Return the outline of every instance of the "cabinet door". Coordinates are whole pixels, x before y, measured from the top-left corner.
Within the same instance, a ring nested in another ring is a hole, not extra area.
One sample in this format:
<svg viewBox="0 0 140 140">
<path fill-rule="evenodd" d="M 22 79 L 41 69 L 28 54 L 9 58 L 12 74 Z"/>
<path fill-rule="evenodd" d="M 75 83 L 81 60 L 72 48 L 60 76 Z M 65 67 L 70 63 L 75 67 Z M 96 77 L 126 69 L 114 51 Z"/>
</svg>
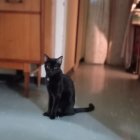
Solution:
<svg viewBox="0 0 140 140">
<path fill-rule="evenodd" d="M 16 14 L 0 13 L 0 59 L 13 60 L 25 61 L 34 62 L 40 61 L 40 19 L 39 15 L 18 14 Z"/>
<path fill-rule="evenodd" d="M 40 0 L 21 0 L 21 2 L 17 2 L 20 0 L 9 0 L 9 2 L 6 0 L 0 0 L 0 10 L 7 11 L 25 11 L 30 12 L 28 11 L 35 12 L 39 12 L 40 10 Z"/>
</svg>

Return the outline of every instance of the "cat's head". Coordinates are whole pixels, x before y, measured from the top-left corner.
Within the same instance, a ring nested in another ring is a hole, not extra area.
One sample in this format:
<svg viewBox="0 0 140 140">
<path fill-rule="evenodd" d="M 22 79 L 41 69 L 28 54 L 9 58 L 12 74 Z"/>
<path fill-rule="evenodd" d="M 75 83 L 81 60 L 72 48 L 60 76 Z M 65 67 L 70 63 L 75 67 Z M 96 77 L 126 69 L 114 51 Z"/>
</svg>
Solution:
<svg viewBox="0 0 140 140">
<path fill-rule="evenodd" d="M 56 74 L 61 72 L 61 67 L 63 56 L 61 56 L 58 58 L 51 58 L 46 55 L 45 56 L 45 70 L 47 75 L 50 76 L 54 76 Z"/>
</svg>

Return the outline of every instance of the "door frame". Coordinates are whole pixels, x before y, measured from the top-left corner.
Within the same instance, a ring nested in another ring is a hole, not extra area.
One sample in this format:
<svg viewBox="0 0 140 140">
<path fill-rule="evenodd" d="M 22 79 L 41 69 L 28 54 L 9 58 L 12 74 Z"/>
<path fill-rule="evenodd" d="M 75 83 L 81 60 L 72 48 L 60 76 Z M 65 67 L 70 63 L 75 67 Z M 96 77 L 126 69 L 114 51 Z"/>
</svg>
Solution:
<svg viewBox="0 0 140 140">
<path fill-rule="evenodd" d="M 76 44 L 75 59 L 75 65 L 74 70 L 76 70 L 78 68 L 80 61 L 84 59 L 84 55 L 86 44 L 86 32 L 87 28 L 88 14 L 89 0 L 79 0 L 78 18 L 77 23 L 77 29 Z"/>
</svg>

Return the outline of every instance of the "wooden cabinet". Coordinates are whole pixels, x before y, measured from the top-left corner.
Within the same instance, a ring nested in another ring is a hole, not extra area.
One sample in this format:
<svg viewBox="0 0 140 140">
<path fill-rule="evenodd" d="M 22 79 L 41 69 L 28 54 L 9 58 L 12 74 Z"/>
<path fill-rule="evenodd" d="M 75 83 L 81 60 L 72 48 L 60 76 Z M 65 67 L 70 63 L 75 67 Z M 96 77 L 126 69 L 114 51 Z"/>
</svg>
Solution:
<svg viewBox="0 0 140 140">
<path fill-rule="evenodd" d="M 39 62 L 40 60 L 40 20 L 39 15 L 22 14 L 18 14 L 0 13 L 0 55 L 0 59 L 15 60 L 30 62 Z"/>
<path fill-rule="evenodd" d="M 29 81 L 30 65 L 33 64 L 41 65 L 43 61 L 44 45 L 45 41 L 44 37 L 44 26 L 45 18 L 44 20 L 45 15 L 44 8 L 45 4 L 45 0 L 0 0 L 0 68 L 16 69 L 23 70 L 25 75 L 25 79 L 24 83 L 25 89 L 25 94 L 27 97 L 29 85 Z"/>
<path fill-rule="evenodd" d="M 36 12 L 34 11 L 39 12 L 40 12 L 41 8 L 41 0 L 0 0 L 0 10 L 7 11 L 20 11 L 27 12 L 31 11 L 29 12 Z"/>
</svg>

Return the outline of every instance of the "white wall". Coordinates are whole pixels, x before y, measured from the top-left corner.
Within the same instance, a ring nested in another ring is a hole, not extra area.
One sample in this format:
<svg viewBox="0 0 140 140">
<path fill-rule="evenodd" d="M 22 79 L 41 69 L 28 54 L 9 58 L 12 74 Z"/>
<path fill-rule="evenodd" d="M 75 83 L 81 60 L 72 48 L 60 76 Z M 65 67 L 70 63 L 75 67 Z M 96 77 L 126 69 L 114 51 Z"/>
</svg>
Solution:
<svg viewBox="0 0 140 140">
<path fill-rule="evenodd" d="M 54 56 L 57 57 L 61 56 L 62 54 L 63 56 L 64 42 L 64 34 L 65 28 L 64 30 L 65 24 L 65 16 L 66 0 L 56 0 L 56 16 L 55 31 L 55 51 L 54 49 L 55 53 Z"/>
<path fill-rule="evenodd" d="M 67 5 L 67 0 L 56 0 L 56 16 L 55 31 L 55 48 L 54 57 L 56 58 L 62 56 L 63 56 L 63 60 L 64 60 L 65 49 L 65 45 L 66 31 L 66 21 Z M 62 71 L 64 67 L 64 61 L 63 61 L 62 67 Z"/>
<path fill-rule="evenodd" d="M 54 42 L 54 51 L 52 55 L 52 56 L 56 58 L 60 56 L 63 56 L 63 60 L 64 60 L 65 45 L 66 31 L 65 32 L 66 28 L 66 22 L 67 6 L 67 0 L 54 0 L 54 3 L 57 4 L 53 7 L 55 7 L 54 12 L 55 10 L 55 15 L 54 13 L 55 17 L 53 17 L 57 19 L 55 19 L 54 30 L 55 28 L 54 35 L 55 33 Z M 45 73 L 44 66 L 42 66 L 42 75 L 40 76 L 45 77 Z M 62 67 L 62 71 L 64 68 L 64 61 L 63 62 Z"/>
</svg>

